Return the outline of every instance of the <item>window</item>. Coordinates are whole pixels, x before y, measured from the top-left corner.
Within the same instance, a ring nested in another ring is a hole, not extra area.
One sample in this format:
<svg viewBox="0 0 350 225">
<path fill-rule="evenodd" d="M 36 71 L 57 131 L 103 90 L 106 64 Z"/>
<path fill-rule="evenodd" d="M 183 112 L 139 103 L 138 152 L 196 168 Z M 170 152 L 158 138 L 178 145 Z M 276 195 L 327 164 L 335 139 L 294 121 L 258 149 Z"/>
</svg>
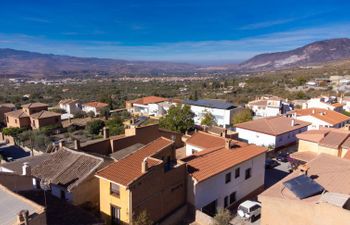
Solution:
<svg viewBox="0 0 350 225">
<path fill-rule="evenodd" d="M 111 222 L 113 225 L 117 225 L 120 224 L 120 208 L 115 206 L 111 205 Z"/>
<path fill-rule="evenodd" d="M 9 122 L 9 117 L 5 118 L 7 119 L 7 122 Z"/>
<path fill-rule="evenodd" d="M 110 194 L 116 196 L 116 197 L 120 197 L 120 192 L 119 185 L 112 183 L 110 183 Z"/>
<path fill-rule="evenodd" d="M 238 178 L 240 175 L 240 168 L 236 168 L 235 171 L 235 178 Z"/>
<path fill-rule="evenodd" d="M 236 200 L 236 192 L 234 192 L 230 194 L 230 205 L 234 203 Z"/>
<path fill-rule="evenodd" d="M 251 176 L 251 168 L 249 168 L 245 170 L 245 178 L 246 180 L 250 178 Z"/>
<path fill-rule="evenodd" d="M 15 123 L 17 124 L 17 119 L 15 119 Z"/>
<path fill-rule="evenodd" d="M 227 195 L 224 199 L 224 208 L 227 208 L 228 206 L 228 197 Z"/>
<path fill-rule="evenodd" d="M 225 176 L 225 183 L 229 183 L 231 180 L 231 173 L 227 173 Z"/>
</svg>

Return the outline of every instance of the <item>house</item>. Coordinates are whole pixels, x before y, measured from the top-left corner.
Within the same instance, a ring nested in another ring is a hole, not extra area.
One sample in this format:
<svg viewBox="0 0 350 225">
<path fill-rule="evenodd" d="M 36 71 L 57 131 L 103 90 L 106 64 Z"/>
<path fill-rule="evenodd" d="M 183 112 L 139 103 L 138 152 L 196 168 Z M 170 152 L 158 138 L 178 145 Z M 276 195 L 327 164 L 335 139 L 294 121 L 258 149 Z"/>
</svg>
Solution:
<svg viewBox="0 0 350 225">
<path fill-rule="evenodd" d="M 0 104 L 0 123 L 6 123 L 5 113 L 13 111 L 16 109 L 15 105 L 10 103 L 2 103 L 4 104 Z"/>
<path fill-rule="evenodd" d="M 52 125 L 55 126 L 61 126 L 61 114 L 56 113 L 48 111 L 48 105 L 41 103 L 29 103 L 31 104 L 22 105 L 22 109 L 17 110 L 5 113 L 7 127 L 29 128 L 30 127 L 33 129 L 38 129 L 43 127 Z"/>
<path fill-rule="evenodd" d="M 348 111 L 346 112 L 350 112 L 350 96 L 343 96 L 341 97 L 339 102 L 342 104 L 343 104 L 343 110 Z"/>
<path fill-rule="evenodd" d="M 250 109 L 251 109 L 256 117 L 264 117 L 275 116 L 279 115 L 284 114 L 289 111 L 293 110 L 294 106 L 290 103 L 276 96 L 263 96 L 253 101 L 251 101 L 245 106 Z"/>
<path fill-rule="evenodd" d="M 296 134 L 306 131 L 310 123 L 295 119 L 282 116 L 277 116 L 275 117 L 268 117 L 246 122 L 237 124 L 235 125 L 235 129 L 238 134 L 239 139 L 244 140 L 251 144 L 257 144 L 255 145 L 277 148 L 289 145 L 294 143 L 297 141 Z"/>
<path fill-rule="evenodd" d="M 224 144 L 201 151 L 182 159 L 187 165 L 189 175 L 187 187 L 187 197 L 188 201 L 194 208 L 203 212 L 211 216 L 215 216 L 217 208 L 226 208 L 235 206 L 243 199 L 253 195 L 263 190 L 264 183 L 265 159 L 266 148 L 233 140 L 227 139 Z"/>
<path fill-rule="evenodd" d="M 202 99 L 200 100 L 188 100 L 184 101 L 184 104 L 186 104 L 190 106 L 193 113 L 195 114 L 194 121 L 196 125 L 200 125 L 204 115 L 207 113 L 211 113 L 214 117 L 215 118 L 215 122 L 220 126 L 227 127 L 231 125 L 231 123 L 232 117 L 235 111 L 239 109 L 238 107 L 230 103 L 226 102 L 222 100 L 210 99 Z"/>
<path fill-rule="evenodd" d="M 318 108 L 323 109 L 330 110 L 338 112 L 341 112 L 343 109 L 343 104 L 337 102 L 337 98 L 333 96 L 329 97 L 325 96 L 324 96 L 317 98 L 313 98 L 309 100 L 305 103 L 303 104 L 302 109 Z"/>
<path fill-rule="evenodd" d="M 23 224 L 34 225 L 47 225 L 46 216 L 46 212 L 45 207 L 41 206 L 30 200 L 16 193 L 1 185 L 0 186 L 0 197 L 1 201 L 0 210 L 0 224 L 5 225 Z"/>
<path fill-rule="evenodd" d="M 107 161 L 99 157 L 69 149 L 62 146 L 54 153 L 45 153 L 40 155 L 27 157 L 11 162 L 0 165 L 0 171 L 9 173 L 22 174 L 26 171 L 26 173 L 31 175 L 35 178 L 33 184 L 38 188 L 44 187 L 50 190 L 52 195 L 75 205 L 80 205 L 84 203 L 92 203 L 93 205 L 97 205 L 99 201 L 98 180 L 94 175 L 96 171 L 106 165 Z"/>
<path fill-rule="evenodd" d="M 298 134 L 297 133 L 298 143 L 298 151 L 289 155 L 294 159 L 303 162 L 308 162 L 315 158 L 322 153 L 332 155 L 337 157 L 344 158 L 350 156 L 350 131 L 341 129 L 326 128 L 322 128 L 319 130 L 311 130 Z"/>
<path fill-rule="evenodd" d="M 225 136 L 220 136 L 201 131 L 198 131 L 191 135 L 185 142 L 186 156 L 189 156 L 195 153 L 202 151 L 206 149 L 224 145 L 225 143 Z"/>
<path fill-rule="evenodd" d="M 328 110 L 319 108 L 309 108 L 307 109 L 298 109 L 287 113 L 287 116 L 293 118 L 307 122 L 311 123 L 311 126 L 307 129 L 319 129 L 322 127 L 339 128 L 343 127 L 348 123 L 350 122 L 350 117 L 347 116 L 343 114 L 332 110 Z"/>
<path fill-rule="evenodd" d="M 87 113 L 93 112 L 95 116 L 101 115 L 100 114 L 102 109 L 108 108 L 108 104 L 106 103 L 99 102 L 93 101 L 95 102 L 91 102 L 83 103 L 82 106 L 82 111 L 86 112 Z"/>
<path fill-rule="evenodd" d="M 158 222 L 166 217 L 177 209 L 186 204 L 186 164 L 176 161 L 174 141 L 161 137 L 142 147 L 135 152 L 104 168 L 96 173 L 100 183 L 100 211 L 107 224 L 131 224 L 133 216 L 137 216 L 141 211 L 146 211 L 152 221 Z"/>
<path fill-rule="evenodd" d="M 165 114 L 170 107 L 170 106 L 175 104 L 168 99 L 166 98 L 155 96 L 146 96 L 148 97 L 144 97 L 129 101 L 126 101 L 126 107 L 129 113 L 136 115 L 148 115 L 161 116 Z"/>
<path fill-rule="evenodd" d="M 258 198 L 262 205 L 261 218 L 261 225 L 294 225 L 304 225 L 308 224 L 319 225 L 348 225 L 350 220 L 350 181 L 349 175 L 350 165 L 350 160 L 340 158 L 326 154 L 320 154 L 317 157 L 284 178 L 258 196 Z"/>
<path fill-rule="evenodd" d="M 65 114 L 69 115 L 71 117 L 75 116 L 74 115 L 82 110 L 82 107 L 79 100 L 75 99 L 63 99 L 65 100 L 61 100 L 58 104 L 60 109 L 64 110 L 66 112 Z"/>
</svg>

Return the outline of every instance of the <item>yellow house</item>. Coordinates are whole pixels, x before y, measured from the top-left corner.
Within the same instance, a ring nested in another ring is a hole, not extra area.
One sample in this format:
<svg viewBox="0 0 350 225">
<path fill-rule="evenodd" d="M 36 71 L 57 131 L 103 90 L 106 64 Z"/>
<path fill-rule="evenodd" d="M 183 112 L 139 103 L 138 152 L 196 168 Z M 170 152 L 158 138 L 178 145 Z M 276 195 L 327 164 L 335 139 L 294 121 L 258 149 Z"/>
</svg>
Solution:
<svg viewBox="0 0 350 225">
<path fill-rule="evenodd" d="M 186 167 L 184 163 L 178 163 L 175 157 L 174 141 L 161 137 L 127 156 L 99 171 L 96 175 L 99 179 L 100 185 L 100 211 L 105 220 L 106 224 L 130 224 L 135 216 L 141 212 L 145 211 L 153 222 L 157 222 L 165 218 L 186 203 Z"/>
</svg>

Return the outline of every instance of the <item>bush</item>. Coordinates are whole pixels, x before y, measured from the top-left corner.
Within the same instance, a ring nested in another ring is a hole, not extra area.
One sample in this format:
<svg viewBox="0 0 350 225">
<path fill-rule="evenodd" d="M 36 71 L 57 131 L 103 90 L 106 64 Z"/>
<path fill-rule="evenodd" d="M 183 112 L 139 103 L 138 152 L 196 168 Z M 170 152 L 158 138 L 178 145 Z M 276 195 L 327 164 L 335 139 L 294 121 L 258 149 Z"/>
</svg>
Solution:
<svg viewBox="0 0 350 225">
<path fill-rule="evenodd" d="M 123 120 L 119 117 L 113 117 L 112 119 L 105 121 L 106 128 L 107 127 L 108 127 L 110 132 L 110 135 L 118 135 L 124 133 L 124 129 Z"/>
<path fill-rule="evenodd" d="M 104 121 L 100 120 L 92 120 L 94 121 L 89 121 L 86 125 L 86 129 L 88 133 L 93 135 L 97 135 L 101 132 L 100 131 L 105 125 Z"/>
<path fill-rule="evenodd" d="M 50 109 L 50 111 L 61 114 L 65 114 L 67 112 L 63 109 L 59 108 L 52 108 L 54 109 Z"/>
<path fill-rule="evenodd" d="M 253 119 L 253 114 L 251 110 L 246 108 L 244 109 L 243 109 L 233 115 L 232 123 L 235 124 L 241 123 L 249 121 Z"/>
<path fill-rule="evenodd" d="M 2 131 L 3 134 L 9 136 L 13 136 L 11 137 L 17 138 L 19 134 L 20 134 L 25 131 L 29 129 L 27 128 L 14 128 L 10 127 L 8 128 L 4 128 Z"/>
<path fill-rule="evenodd" d="M 229 210 L 223 208 L 219 208 L 217 214 L 213 217 L 214 221 L 212 225 L 230 225 L 230 222 L 232 218 L 232 216 Z"/>
<path fill-rule="evenodd" d="M 132 225 L 152 225 L 153 223 L 153 222 L 149 217 L 147 212 L 146 211 L 142 211 L 142 212 L 137 215 L 137 216 L 133 218 Z"/>
<path fill-rule="evenodd" d="M 80 112 L 76 112 L 73 116 L 75 117 L 73 118 L 84 118 L 88 115 L 83 111 L 78 111 Z"/>
</svg>

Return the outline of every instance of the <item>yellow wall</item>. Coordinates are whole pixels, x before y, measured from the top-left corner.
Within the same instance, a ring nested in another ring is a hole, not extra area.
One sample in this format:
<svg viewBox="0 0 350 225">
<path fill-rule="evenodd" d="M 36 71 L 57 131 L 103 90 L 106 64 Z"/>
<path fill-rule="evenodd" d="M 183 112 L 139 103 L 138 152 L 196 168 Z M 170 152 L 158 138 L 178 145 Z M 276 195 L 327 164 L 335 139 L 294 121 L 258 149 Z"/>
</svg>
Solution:
<svg viewBox="0 0 350 225">
<path fill-rule="evenodd" d="M 302 140 L 299 140 L 298 147 L 298 152 L 303 152 L 308 151 L 318 153 L 318 143 L 310 142 Z"/>
<path fill-rule="evenodd" d="M 106 222 L 106 224 L 110 224 L 111 222 L 111 205 L 117 206 L 118 207 L 122 209 L 120 211 L 121 215 L 121 220 L 124 224 L 128 224 L 130 222 L 130 218 L 131 214 L 129 205 L 130 199 L 130 191 L 125 188 L 125 187 L 120 186 L 120 194 L 119 198 L 114 196 L 110 194 L 110 182 L 107 180 L 99 178 L 100 184 L 100 211 Z"/>
<path fill-rule="evenodd" d="M 323 147 L 325 146 L 319 146 L 318 148 L 318 152 L 319 154 L 323 153 L 328 154 L 334 156 L 336 156 L 337 158 L 338 154 L 338 150 L 333 148 Z"/>
</svg>

